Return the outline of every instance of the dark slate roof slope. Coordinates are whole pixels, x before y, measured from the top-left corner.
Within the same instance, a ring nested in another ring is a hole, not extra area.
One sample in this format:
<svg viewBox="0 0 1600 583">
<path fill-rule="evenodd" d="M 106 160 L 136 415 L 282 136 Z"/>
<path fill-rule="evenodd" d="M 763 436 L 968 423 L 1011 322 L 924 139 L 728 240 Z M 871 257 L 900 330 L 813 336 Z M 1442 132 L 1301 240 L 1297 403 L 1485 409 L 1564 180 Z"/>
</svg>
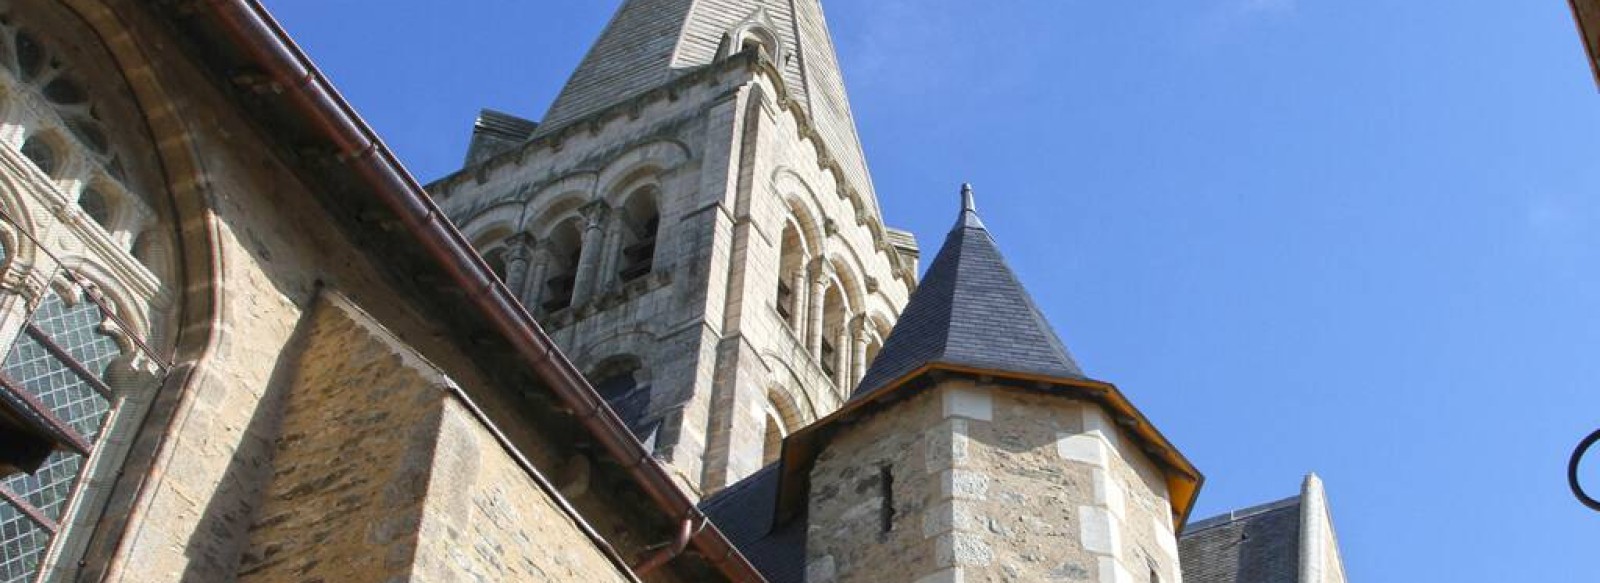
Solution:
<svg viewBox="0 0 1600 583">
<path fill-rule="evenodd" d="M 1298 579 L 1301 499 L 1297 496 L 1280 501 L 1238 511 L 1189 524 L 1179 542 L 1180 561 L 1186 583 L 1296 583 Z"/>
<path fill-rule="evenodd" d="M 772 526 L 780 478 L 779 465 L 773 464 L 714 494 L 698 506 L 770 583 L 802 583 L 804 579 L 807 521 L 801 516 L 774 530 Z"/>
<path fill-rule="evenodd" d="M 862 398 L 924 365 L 936 363 L 1064 378 L 1085 379 L 1084 374 L 1001 255 L 996 244 L 976 212 L 970 185 L 964 185 L 962 213 L 879 353 L 851 398 Z"/>
</svg>

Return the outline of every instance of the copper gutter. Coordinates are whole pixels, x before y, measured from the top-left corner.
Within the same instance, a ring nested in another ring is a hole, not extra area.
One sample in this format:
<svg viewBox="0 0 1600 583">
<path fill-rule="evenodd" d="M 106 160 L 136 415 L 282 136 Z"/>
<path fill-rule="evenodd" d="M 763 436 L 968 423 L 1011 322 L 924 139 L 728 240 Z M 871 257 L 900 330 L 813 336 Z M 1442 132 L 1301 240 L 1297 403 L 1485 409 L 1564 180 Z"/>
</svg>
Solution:
<svg viewBox="0 0 1600 583">
<path fill-rule="evenodd" d="M 691 500 L 686 496 L 528 314 L 397 160 L 256 0 L 206 0 L 205 8 L 221 22 L 230 38 L 247 50 L 273 82 L 271 89 L 282 96 L 338 147 L 341 160 L 361 177 L 465 293 L 540 377 L 575 414 L 608 453 L 617 460 L 659 509 L 687 527 L 707 520 Z M 765 582 L 762 576 L 715 527 L 708 524 L 692 533 L 688 543 L 733 582 Z M 663 565 L 673 557 L 658 559 Z"/>
<path fill-rule="evenodd" d="M 681 524 L 677 535 L 674 540 L 633 568 L 635 572 L 640 577 L 645 576 L 671 561 L 676 556 L 682 553 L 697 530 L 694 520 L 685 520 Z"/>
</svg>

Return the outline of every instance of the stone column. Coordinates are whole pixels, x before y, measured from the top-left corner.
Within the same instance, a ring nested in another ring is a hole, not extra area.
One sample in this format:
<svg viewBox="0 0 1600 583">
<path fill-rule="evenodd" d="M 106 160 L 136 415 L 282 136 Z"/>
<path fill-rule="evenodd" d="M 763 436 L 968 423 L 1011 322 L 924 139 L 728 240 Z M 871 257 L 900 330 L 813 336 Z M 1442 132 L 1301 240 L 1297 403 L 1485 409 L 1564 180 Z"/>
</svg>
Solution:
<svg viewBox="0 0 1600 583">
<path fill-rule="evenodd" d="M 594 292 L 603 250 L 604 225 L 611 209 L 602 201 L 596 201 L 585 206 L 581 211 L 586 220 L 586 225 L 582 238 L 579 262 L 575 278 L 572 305 L 577 306 L 588 300 Z"/>
<path fill-rule="evenodd" d="M 506 263 L 506 286 L 519 300 L 524 295 L 528 282 L 527 276 L 536 243 L 531 235 L 522 232 L 507 239 L 505 259 Z"/>
<path fill-rule="evenodd" d="M 822 269 L 812 269 L 812 287 L 809 302 L 809 323 L 806 337 L 808 349 L 813 357 L 820 360 L 822 352 L 824 314 L 825 306 L 825 295 L 828 284 L 828 274 Z"/>
<path fill-rule="evenodd" d="M 854 340 L 851 376 L 851 384 L 859 383 L 864 376 L 867 364 L 867 348 L 869 341 L 868 319 L 863 315 L 859 320 L 859 324 Z"/>
<path fill-rule="evenodd" d="M 852 377 L 851 362 L 852 348 L 850 316 L 848 310 L 842 318 L 835 347 L 835 383 L 841 393 L 849 391 Z"/>
<path fill-rule="evenodd" d="M 550 263 L 550 257 L 547 250 L 535 249 L 532 255 L 530 273 L 528 285 L 520 291 L 523 304 L 530 314 L 535 314 L 542 309 L 541 303 L 547 289 L 546 281 L 549 276 L 548 271 Z"/>
<path fill-rule="evenodd" d="M 791 286 L 790 326 L 795 333 L 797 337 L 804 338 L 804 328 L 808 322 L 806 310 L 809 291 L 806 284 L 807 280 L 807 269 L 804 262 L 792 276 Z"/>
<path fill-rule="evenodd" d="M 596 292 L 601 295 L 609 291 L 619 279 L 622 239 L 623 222 L 619 220 L 611 220 L 605 230 L 603 253 L 599 266 L 599 273 L 596 279 Z"/>
</svg>

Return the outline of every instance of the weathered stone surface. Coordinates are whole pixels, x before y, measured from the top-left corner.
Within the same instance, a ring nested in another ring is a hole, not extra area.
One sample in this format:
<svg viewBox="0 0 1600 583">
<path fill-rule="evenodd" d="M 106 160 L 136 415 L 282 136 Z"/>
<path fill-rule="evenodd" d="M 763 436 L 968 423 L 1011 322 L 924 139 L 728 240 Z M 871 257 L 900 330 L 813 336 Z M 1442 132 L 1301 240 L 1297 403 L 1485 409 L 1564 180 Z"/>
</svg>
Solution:
<svg viewBox="0 0 1600 583">
<path fill-rule="evenodd" d="M 1145 480 L 1159 476 L 1135 468 L 1147 464 L 1142 453 L 1117 449 L 1116 429 L 1094 420 L 1099 406 L 1066 398 L 951 380 L 923 391 L 840 431 L 819 456 L 813 471 L 807 552 L 816 560 L 825 556 L 836 562 L 838 581 L 916 580 L 1019 581 L 1095 581 L 1153 569 L 1176 577 L 1171 522 L 1156 519 L 1167 508 L 1164 489 Z M 875 485 L 884 467 L 894 473 L 890 530 L 862 508 L 882 508 L 886 501 Z M 971 402 L 979 390 L 991 406 L 991 421 L 975 420 L 972 407 L 950 407 L 951 403 Z M 1063 442 L 1080 443 L 1096 455 L 1063 458 Z"/>
<path fill-rule="evenodd" d="M 574 523 L 451 392 L 451 380 L 342 299 L 327 298 L 308 313 L 285 400 L 281 432 L 271 477 L 239 576 L 240 581 L 316 580 L 337 581 L 559 580 L 618 581 L 626 580 Z"/>
</svg>

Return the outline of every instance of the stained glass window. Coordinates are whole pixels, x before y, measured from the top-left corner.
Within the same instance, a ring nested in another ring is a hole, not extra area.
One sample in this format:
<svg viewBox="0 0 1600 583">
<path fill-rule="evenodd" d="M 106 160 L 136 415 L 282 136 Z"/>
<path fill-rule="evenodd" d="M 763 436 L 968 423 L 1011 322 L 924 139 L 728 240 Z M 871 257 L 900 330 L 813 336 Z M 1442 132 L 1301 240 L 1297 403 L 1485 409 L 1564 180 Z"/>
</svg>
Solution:
<svg viewBox="0 0 1600 583">
<path fill-rule="evenodd" d="M 51 290 L 38 305 L 0 367 L 0 390 L 24 392 L 38 401 L 56 419 L 72 429 L 85 442 L 94 445 L 115 405 L 106 382 L 106 370 L 120 352 L 117 342 L 103 329 L 106 316 L 98 304 L 85 298 L 73 303 Z M 0 480 L 0 583 L 24 583 L 37 575 L 40 563 L 81 479 L 86 457 L 74 451 L 55 451 L 36 473 L 15 475 Z"/>
</svg>

